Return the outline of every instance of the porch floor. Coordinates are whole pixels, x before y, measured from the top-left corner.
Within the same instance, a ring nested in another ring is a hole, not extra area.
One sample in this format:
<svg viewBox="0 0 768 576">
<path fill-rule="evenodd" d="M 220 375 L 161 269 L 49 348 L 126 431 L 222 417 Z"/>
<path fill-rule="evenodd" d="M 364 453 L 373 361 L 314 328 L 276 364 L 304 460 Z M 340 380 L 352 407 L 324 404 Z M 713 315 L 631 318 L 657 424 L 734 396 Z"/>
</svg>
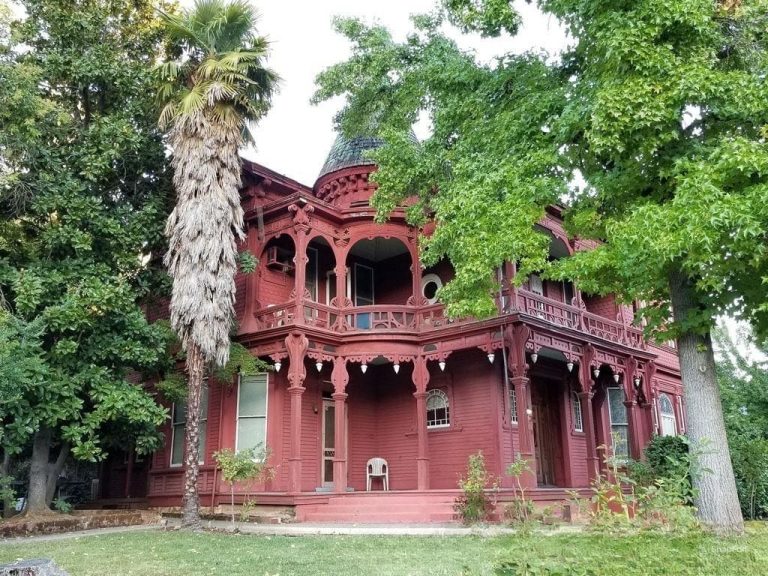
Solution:
<svg viewBox="0 0 768 576">
<path fill-rule="evenodd" d="M 294 505 L 296 522 L 306 522 L 369 524 L 384 523 L 444 523 L 456 521 L 455 502 L 462 492 L 457 489 L 420 491 L 416 490 L 384 491 L 308 494 L 295 495 Z M 560 503 L 567 504 L 570 498 L 568 488 L 534 488 L 526 491 L 526 497 L 533 500 L 534 504 L 541 507 Z M 500 519 L 503 513 L 504 504 L 514 498 L 514 490 L 504 488 L 489 494 L 490 498 L 496 502 L 496 519 Z M 587 492 L 587 488 L 575 489 L 584 497 Z"/>
</svg>

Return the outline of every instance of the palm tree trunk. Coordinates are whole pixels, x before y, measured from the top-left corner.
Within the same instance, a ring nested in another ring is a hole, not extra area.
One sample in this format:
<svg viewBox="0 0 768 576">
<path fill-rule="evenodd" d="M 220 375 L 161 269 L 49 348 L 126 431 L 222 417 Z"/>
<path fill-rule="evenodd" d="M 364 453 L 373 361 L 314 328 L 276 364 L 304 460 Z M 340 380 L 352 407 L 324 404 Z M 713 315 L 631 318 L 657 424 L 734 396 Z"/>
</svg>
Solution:
<svg viewBox="0 0 768 576">
<path fill-rule="evenodd" d="M 185 475 L 183 501 L 182 527 L 197 530 L 202 529 L 199 498 L 197 483 L 199 471 L 199 430 L 200 406 L 205 364 L 203 356 L 199 346 L 191 339 L 187 348 L 186 366 L 188 374 L 188 393 L 185 438 Z"/>
<path fill-rule="evenodd" d="M 686 405 L 687 432 L 693 449 L 699 451 L 697 466 L 701 472 L 693 474 L 693 484 L 696 491 L 695 504 L 698 510 L 699 519 L 719 534 L 742 534 L 744 528 L 724 423 L 720 394 L 716 378 L 714 355 L 710 333 L 702 334 L 685 331 L 677 339 L 681 373 Z M 670 272 L 670 293 L 676 323 L 685 325 L 690 316 L 698 311 L 694 289 L 688 277 L 680 269 Z"/>
</svg>

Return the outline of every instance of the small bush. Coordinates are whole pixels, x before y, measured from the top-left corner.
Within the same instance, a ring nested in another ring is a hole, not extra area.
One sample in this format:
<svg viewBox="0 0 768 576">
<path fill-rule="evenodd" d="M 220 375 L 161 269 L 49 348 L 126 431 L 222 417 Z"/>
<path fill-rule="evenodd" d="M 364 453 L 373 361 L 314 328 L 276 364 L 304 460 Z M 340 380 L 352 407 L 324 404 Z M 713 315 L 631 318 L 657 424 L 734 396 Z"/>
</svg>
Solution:
<svg viewBox="0 0 768 576">
<path fill-rule="evenodd" d="M 731 442 L 731 454 L 739 497 L 744 515 L 749 519 L 764 518 L 768 515 L 768 440 L 761 438 L 738 438 Z"/>
<path fill-rule="evenodd" d="M 506 473 L 515 480 L 515 484 L 513 488 L 513 501 L 505 506 L 504 511 L 505 519 L 511 523 L 518 524 L 522 524 L 527 523 L 531 519 L 534 508 L 532 500 L 526 498 L 524 486 L 522 480 L 522 476 L 527 473 L 532 473 L 529 461 L 518 454 L 515 459 L 507 468 Z"/>
<path fill-rule="evenodd" d="M 73 509 L 73 505 L 63 498 L 58 498 L 53 500 L 52 504 L 54 509 L 64 514 L 69 514 Z"/>
<path fill-rule="evenodd" d="M 269 454 L 268 449 L 254 448 L 236 451 L 226 448 L 218 451 L 213 455 L 222 472 L 222 477 L 230 486 L 232 512 L 231 516 L 232 524 L 235 524 L 234 497 L 234 486 L 236 482 L 244 482 L 247 491 L 255 480 L 266 480 L 274 476 L 274 469 L 267 464 Z M 244 516 L 252 509 L 255 501 L 251 500 L 246 492 L 246 500 Z"/>
<path fill-rule="evenodd" d="M 483 454 L 480 451 L 469 456 L 466 477 L 459 479 L 459 487 L 464 493 L 455 500 L 454 508 L 458 517 L 466 524 L 471 524 L 487 520 L 493 509 L 493 503 L 487 494 L 486 489 L 490 487 L 495 489 L 496 485 L 491 474 L 487 471 Z"/>
</svg>

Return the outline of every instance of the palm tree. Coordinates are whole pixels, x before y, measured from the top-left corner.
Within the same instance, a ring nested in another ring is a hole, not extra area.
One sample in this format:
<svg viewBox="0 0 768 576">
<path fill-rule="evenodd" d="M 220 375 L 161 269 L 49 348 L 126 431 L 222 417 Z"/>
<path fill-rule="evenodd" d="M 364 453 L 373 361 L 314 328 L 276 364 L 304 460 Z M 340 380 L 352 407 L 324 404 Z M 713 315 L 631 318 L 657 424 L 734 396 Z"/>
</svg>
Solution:
<svg viewBox="0 0 768 576">
<path fill-rule="evenodd" d="M 275 74 L 263 66 L 269 43 L 253 30 L 258 15 L 250 3 L 242 0 L 197 0 L 193 8 L 178 14 L 161 13 L 170 39 L 179 48 L 180 56 L 156 67 L 161 83 L 158 96 L 164 105 L 159 120 L 160 126 L 168 131 L 177 200 L 165 226 L 170 245 L 164 261 L 174 282 L 170 307 L 171 323 L 186 351 L 188 390 L 185 442 L 185 476 L 182 525 L 193 529 L 201 526 L 197 491 L 200 401 L 206 368 L 214 364 L 221 366 L 228 360 L 230 331 L 233 322 L 237 260 L 236 240 L 243 240 L 243 214 L 239 196 L 241 164 L 238 148 L 251 139 L 247 124 L 262 117 L 268 109 L 278 80 Z"/>
</svg>

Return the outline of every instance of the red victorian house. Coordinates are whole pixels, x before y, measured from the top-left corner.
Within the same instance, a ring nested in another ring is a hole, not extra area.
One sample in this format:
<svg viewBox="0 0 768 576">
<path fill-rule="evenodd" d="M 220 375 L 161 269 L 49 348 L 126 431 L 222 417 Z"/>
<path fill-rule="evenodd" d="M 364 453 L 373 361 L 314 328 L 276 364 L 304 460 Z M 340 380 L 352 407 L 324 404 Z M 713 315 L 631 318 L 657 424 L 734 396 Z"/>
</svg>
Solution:
<svg viewBox="0 0 768 576">
<path fill-rule="evenodd" d="M 525 478 L 534 501 L 563 501 L 566 488 L 587 488 L 602 464 L 601 446 L 621 438 L 614 450 L 637 459 L 652 434 L 676 434 L 685 430 L 676 350 L 645 343 L 640 330 L 631 325 L 633 310 L 611 298 L 583 294 L 571 283 L 550 282 L 532 275 L 520 289 L 511 286 L 515 266 L 507 263 L 495 318 L 454 321 L 446 317 L 434 293 L 454 275 L 449 261 L 426 269 L 418 262 L 417 231 L 406 223 L 403 211 L 396 211 L 385 225 L 376 223 L 368 201 L 374 189 L 368 177 L 375 168 L 361 154 L 377 142 L 371 138 L 339 139 L 335 143 L 315 185 L 311 188 L 246 161 L 242 197 L 247 223 L 247 249 L 260 257 L 257 273 L 238 278 L 237 303 L 240 342 L 273 365 L 275 371 L 233 382 L 210 382 L 203 414 L 200 490 L 203 506 L 229 503 L 229 492 L 211 458 L 216 449 L 268 445 L 276 475 L 256 491 L 257 502 L 293 507 L 297 520 L 408 521 L 448 520 L 469 455 L 482 450 L 489 470 L 501 480 L 500 500 L 513 482 L 503 474 L 518 453 L 529 460 L 535 473 Z M 144 463 L 127 460 L 127 471 L 147 485 L 147 498 L 151 506 L 180 506 L 182 491 L 183 410 L 176 409 L 164 432 L 167 444 Z M 560 258 L 581 247 L 567 240 L 557 208 L 552 208 L 539 226 L 551 236 L 551 258 Z M 386 460 L 387 492 L 382 477 L 368 478 L 368 462 L 375 457 Z M 130 487 L 133 481 L 123 476 L 118 483 Z"/>
</svg>

